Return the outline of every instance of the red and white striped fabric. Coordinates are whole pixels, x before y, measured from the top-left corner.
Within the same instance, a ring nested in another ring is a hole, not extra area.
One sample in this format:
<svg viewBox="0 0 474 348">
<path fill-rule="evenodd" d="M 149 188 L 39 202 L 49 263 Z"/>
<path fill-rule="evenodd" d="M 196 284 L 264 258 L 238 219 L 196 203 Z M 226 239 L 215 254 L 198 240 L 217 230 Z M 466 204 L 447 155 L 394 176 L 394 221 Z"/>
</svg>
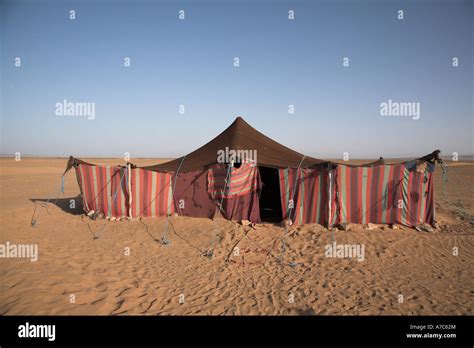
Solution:
<svg viewBox="0 0 474 348">
<path fill-rule="evenodd" d="M 130 216 L 130 211 L 133 217 L 143 216 L 144 217 L 151 217 L 169 215 L 175 212 L 172 191 L 172 174 L 166 173 L 162 173 L 136 168 L 131 170 L 131 184 L 129 181 L 129 167 L 119 167 L 99 166 L 83 164 L 79 164 L 76 168 L 76 173 L 82 196 L 84 209 L 87 214 L 92 210 L 96 212 L 102 212 L 105 216 L 114 217 L 121 217 Z M 130 192 L 131 194 L 131 208 L 130 205 Z"/>
<path fill-rule="evenodd" d="M 136 168 L 131 170 L 132 213 L 132 216 L 152 217 L 170 215 L 175 211 L 172 188 L 172 182 L 173 176 L 170 174 Z"/>
<path fill-rule="evenodd" d="M 434 223 L 434 217 L 433 176 L 431 171 L 421 173 L 410 167 L 411 162 L 400 164 L 367 167 L 352 167 L 339 165 L 336 172 L 336 189 L 338 193 L 338 205 L 337 218 L 333 222 L 366 224 L 370 222 L 383 224 L 396 223 L 408 226 L 415 226 L 422 223 Z"/>
<path fill-rule="evenodd" d="M 288 169 L 279 169 L 280 188 L 281 196 L 282 214 L 284 218 L 290 218 L 294 224 L 317 223 L 323 225 L 328 224 L 329 214 L 329 178 L 327 169 Z M 333 198 L 334 200 L 334 191 L 332 191 Z"/>
<path fill-rule="evenodd" d="M 433 175 L 432 169 L 422 172 L 415 170 L 414 161 L 399 164 L 358 167 L 338 165 L 336 170 L 331 171 L 310 169 L 279 169 L 282 211 L 284 218 L 290 218 L 295 224 L 314 223 L 333 225 L 339 223 L 354 223 L 361 224 L 376 223 L 385 224 L 396 223 L 408 226 L 416 226 L 422 223 L 432 224 L 434 220 Z"/>
<path fill-rule="evenodd" d="M 96 212 L 102 212 L 105 216 L 116 217 L 128 216 L 129 203 L 129 195 L 127 187 L 127 177 L 126 168 L 105 166 L 98 166 L 81 164 L 76 167 L 76 173 L 82 196 L 84 209 L 87 214 L 92 210 Z"/>
<path fill-rule="evenodd" d="M 249 163 L 242 163 L 239 168 L 232 167 L 229 173 L 228 166 L 221 164 L 215 164 L 208 169 L 208 192 L 213 199 L 231 198 L 232 197 L 245 195 L 258 189 L 258 167 Z"/>
</svg>

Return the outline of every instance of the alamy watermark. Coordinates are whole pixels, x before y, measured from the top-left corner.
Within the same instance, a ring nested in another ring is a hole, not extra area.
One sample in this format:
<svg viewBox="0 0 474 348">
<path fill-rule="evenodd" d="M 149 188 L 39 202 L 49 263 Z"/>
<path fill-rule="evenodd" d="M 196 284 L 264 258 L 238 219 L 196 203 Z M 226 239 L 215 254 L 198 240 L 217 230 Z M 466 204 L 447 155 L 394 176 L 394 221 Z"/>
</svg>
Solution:
<svg viewBox="0 0 474 348">
<path fill-rule="evenodd" d="M 29 258 L 31 262 L 36 262 L 38 259 L 38 244 L 11 244 L 8 240 L 5 244 L 0 244 L 0 258 Z"/>
<path fill-rule="evenodd" d="M 61 102 L 57 102 L 55 105 L 55 112 L 56 116 L 60 116 L 67 117 L 65 116 L 83 117 L 87 117 L 87 119 L 91 120 L 95 119 L 95 102 L 72 102 L 65 99 Z"/>
<path fill-rule="evenodd" d="M 229 147 L 225 147 L 225 149 L 217 150 L 217 163 L 249 163 L 253 168 L 257 163 L 257 150 L 246 150 L 238 149 L 240 150 L 229 149 Z"/>
<path fill-rule="evenodd" d="M 27 321 L 24 325 L 19 325 L 18 330 L 18 338 L 46 338 L 50 341 L 55 341 L 55 324 L 45 325 L 41 325 L 31 324 Z"/>
<path fill-rule="evenodd" d="M 380 105 L 380 116 L 399 117 L 410 117 L 414 120 L 420 119 L 421 111 L 421 107 L 420 102 L 399 102 L 393 101 L 390 99 L 386 102 L 382 102 Z"/>
<path fill-rule="evenodd" d="M 360 262 L 365 260 L 365 244 L 336 244 L 336 241 L 331 244 L 327 244 L 325 247 L 325 257 L 332 258 L 356 258 Z"/>
</svg>

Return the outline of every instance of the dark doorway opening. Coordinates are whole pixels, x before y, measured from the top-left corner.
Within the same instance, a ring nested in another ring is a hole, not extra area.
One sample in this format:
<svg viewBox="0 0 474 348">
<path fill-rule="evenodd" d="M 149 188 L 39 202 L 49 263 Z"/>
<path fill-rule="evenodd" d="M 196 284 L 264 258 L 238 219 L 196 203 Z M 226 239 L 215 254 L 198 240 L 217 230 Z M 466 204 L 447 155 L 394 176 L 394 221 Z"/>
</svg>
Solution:
<svg viewBox="0 0 474 348">
<path fill-rule="evenodd" d="M 281 200 L 278 170 L 274 168 L 264 167 L 259 166 L 259 171 L 261 179 L 263 185 L 261 193 L 259 202 L 260 208 L 260 216 L 262 221 L 273 222 L 278 222 L 282 221 L 282 217 Z"/>
</svg>

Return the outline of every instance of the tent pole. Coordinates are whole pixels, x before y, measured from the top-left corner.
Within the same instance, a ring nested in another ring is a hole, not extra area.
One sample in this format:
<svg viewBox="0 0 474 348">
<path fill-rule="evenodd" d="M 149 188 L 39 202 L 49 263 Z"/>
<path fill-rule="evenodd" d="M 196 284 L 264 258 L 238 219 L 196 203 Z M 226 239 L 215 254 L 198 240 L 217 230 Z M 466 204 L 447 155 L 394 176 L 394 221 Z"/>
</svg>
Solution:
<svg viewBox="0 0 474 348">
<path fill-rule="evenodd" d="M 128 181 L 129 199 L 129 217 L 132 218 L 132 197 L 131 180 L 131 165 L 132 164 L 128 163 Z"/>
<path fill-rule="evenodd" d="M 328 202 L 329 206 L 328 207 L 328 228 L 331 228 L 332 207 L 332 194 L 331 196 L 332 190 L 332 171 L 330 168 L 328 176 L 329 180 L 328 191 L 329 189 L 328 196 L 329 197 Z"/>
</svg>

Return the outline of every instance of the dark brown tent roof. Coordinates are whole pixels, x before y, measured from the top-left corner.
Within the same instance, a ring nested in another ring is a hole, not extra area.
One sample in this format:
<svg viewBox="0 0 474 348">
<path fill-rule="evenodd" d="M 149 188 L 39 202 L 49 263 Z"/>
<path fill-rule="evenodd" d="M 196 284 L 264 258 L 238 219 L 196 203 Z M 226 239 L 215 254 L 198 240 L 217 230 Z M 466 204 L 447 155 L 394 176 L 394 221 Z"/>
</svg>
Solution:
<svg viewBox="0 0 474 348">
<path fill-rule="evenodd" d="M 257 150 L 257 165 L 280 168 L 296 168 L 301 164 L 302 168 L 309 167 L 328 162 L 303 155 L 291 149 L 284 146 L 259 132 L 251 126 L 241 117 L 237 117 L 233 123 L 224 131 L 212 140 L 198 149 L 183 157 L 158 165 L 143 167 L 145 169 L 157 171 L 177 171 L 179 167 L 180 172 L 185 172 L 202 169 L 217 162 L 218 151 L 223 150 L 227 147 L 232 150 Z"/>
<path fill-rule="evenodd" d="M 232 150 L 257 150 L 257 165 L 277 168 L 304 168 L 320 166 L 335 167 L 338 163 L 325 160 L 321 160 L 306 156 L 282 145 L 261 133 L 248 124 L 243 118 L 237 117 L 232 124 L 219 135 L 203 146 L 187 155 L 168 162 L 156 165 L 140 167 L 144 169 L 162 172 L 165 171 L 175 172 L 179 169 L 180 172 L 186 172 L 205 169 L 208 166 L 217 163 L 218 150 L 225 150 L 226 147 Z M 433 163 L 441 161 L 439 157 L 440 151 L 435 149 L 432 153 L 417 159 Z M 65 173 L 73 167 L 79 164 L 95 165 L 70 156 Z M 343 165 L 355 167 L 384 165 L 385 161 L 381 157 L 379 160 L 360 165 L 348 164 Z M 409 161 L 404 161 L 399 163 L 411 162 Z"/>
</svg>

